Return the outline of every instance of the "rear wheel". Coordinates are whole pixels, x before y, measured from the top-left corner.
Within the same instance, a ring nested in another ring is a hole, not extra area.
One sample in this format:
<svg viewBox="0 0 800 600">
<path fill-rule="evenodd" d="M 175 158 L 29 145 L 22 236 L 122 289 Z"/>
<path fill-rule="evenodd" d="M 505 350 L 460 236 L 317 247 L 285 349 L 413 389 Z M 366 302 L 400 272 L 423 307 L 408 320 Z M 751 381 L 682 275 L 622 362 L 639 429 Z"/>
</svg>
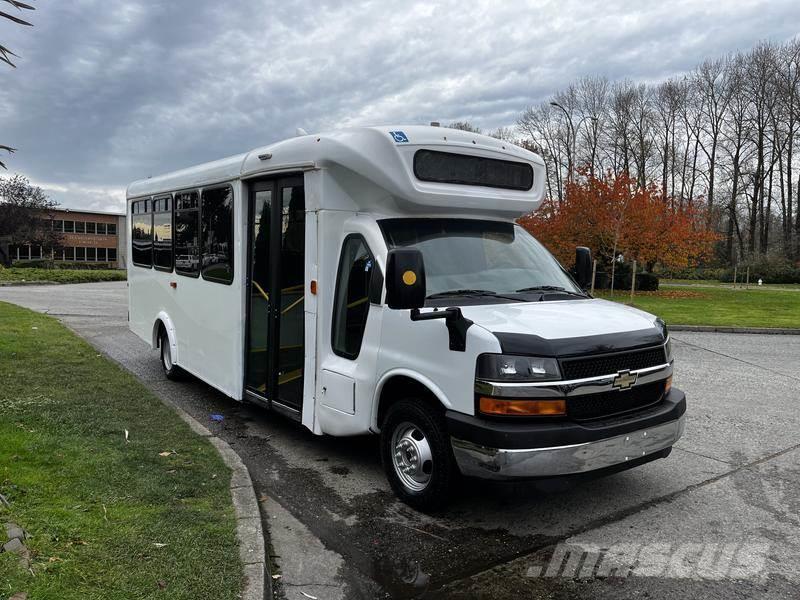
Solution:
<svg viewBox="0 0 800 600">
<path fill-rule="evenodd" d="M 159 342 L 162 367 L 167 378 L 174 381 L 181 380 L 184 372 L 173 361 L 170 342 L 167 333 L 162 325 L 159 335 Z"/>
<path fill-rule="evenodd" d="M 384 470 L 393 490 L 402 501 L 421 511 L 431 511 L 441 508 L 447 503 L 458 475 L 443 417 L 441 413 L 420 400 L 412 399 L 403 399 L 390 407 L 381 430 L 381 454 Z"/>
</svg>

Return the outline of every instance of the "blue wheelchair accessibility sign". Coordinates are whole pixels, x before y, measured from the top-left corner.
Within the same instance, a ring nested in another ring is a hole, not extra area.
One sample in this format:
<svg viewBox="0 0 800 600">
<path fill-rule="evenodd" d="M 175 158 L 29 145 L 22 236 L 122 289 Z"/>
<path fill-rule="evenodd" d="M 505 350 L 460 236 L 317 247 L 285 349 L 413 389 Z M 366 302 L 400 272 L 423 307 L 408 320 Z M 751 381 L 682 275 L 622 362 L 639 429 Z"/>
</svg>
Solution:
<svg viewBox="0 0 800 600">
<path fill-rule="evenodd" d="M 392 136 L 395 142 L 400 143 L 405 143 L 409 142 L 409 140 L 405 133 L 401 131 L 392 131 L 389 132 Z"/>
</svg>

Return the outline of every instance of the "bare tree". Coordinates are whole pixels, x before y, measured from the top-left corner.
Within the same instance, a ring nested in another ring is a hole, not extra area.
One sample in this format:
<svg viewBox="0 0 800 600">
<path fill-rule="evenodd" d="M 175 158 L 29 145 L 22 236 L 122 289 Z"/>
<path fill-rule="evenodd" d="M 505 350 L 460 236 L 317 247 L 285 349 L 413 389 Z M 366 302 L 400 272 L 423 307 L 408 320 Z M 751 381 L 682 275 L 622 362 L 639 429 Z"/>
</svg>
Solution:
<svg viewBox="0 0 800 600">
<path fill-rule="evenodd" d="M 0 61 L 4 62 L 14 68 L 17 68 L 11 57 L 19 57 L 16 54 L 6 47 L 0 44 Z M 28 26 L 33 26 L 30 22 L 24 20 L 10 13 L 0 10 L 0 17 L 14 22 L 21 25 Z M 0 0 L 10 5 L 19 11 L 28 10 L 36 10 L 33 6 L 24 3 L 17 0 Z M 0 144 L 0 150 L 4 151 L 10 154 L 15 152 L 16 149 L 6 145 Z M 6 165 L 0 160 L 0 167 L 6 170 Z"/>
</svg>

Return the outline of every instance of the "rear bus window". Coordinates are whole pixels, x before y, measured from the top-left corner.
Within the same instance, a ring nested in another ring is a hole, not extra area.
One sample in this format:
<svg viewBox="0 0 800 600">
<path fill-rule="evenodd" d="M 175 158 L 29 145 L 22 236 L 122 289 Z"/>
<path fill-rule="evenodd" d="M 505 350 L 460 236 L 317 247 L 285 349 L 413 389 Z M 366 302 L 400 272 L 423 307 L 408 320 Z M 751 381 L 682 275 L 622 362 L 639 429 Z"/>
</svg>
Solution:
<svg viewBox="0 0 800 600">
<path fill-rule="evenodd" d="M 153 259 L 152 253 L 153 243 L 152 214 L 148 212 L 149 205 L 149 201 L 142 200 L 132 203 L 131 215 L 132 260 L 135 265 L 148 268 L 152 267 Z"/>
<path fill-rule="evenodd" d="M 202 256 L 202 276 L 206 280 L 227 284 L 232 283 L 234 270 L 233 253 L 233 189 L 229 186 L 218 188 L 204 189 L 202 193 L 201 222 Z"/>
</svg>

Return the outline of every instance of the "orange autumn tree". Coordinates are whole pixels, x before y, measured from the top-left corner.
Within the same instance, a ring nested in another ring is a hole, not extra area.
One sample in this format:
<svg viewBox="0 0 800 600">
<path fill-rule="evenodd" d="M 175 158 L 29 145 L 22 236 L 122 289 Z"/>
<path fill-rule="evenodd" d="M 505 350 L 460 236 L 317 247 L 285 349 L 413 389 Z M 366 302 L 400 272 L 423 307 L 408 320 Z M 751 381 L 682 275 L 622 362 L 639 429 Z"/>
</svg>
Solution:
<svg viewBox="0 0 800 600">
<path fill-rule="evenodd" d="M 635 180 L 626 175 L 614 176 L 608 173 L 602 177 L 587 176 L 567 184 L 565 196 L 562 202 L 550 198 L 545 200 L 539 210 L 521 218 L 518 222 L 536 237 L 565 265 L 573 265 L 576 246 L 589 246 L 600 263 L 609 264 L 614 256 L 621 254 L 628 260 L 633 260 L 650 270 L 657 264 L 669 268 L 684 268 L 708 255 L 719 236 L 707 228 L 702 216 L 704 203 L 699 199 L 682 203 L 665 200 L 654 183 L 644 188 L 638 187 Z"/>
</svg>

